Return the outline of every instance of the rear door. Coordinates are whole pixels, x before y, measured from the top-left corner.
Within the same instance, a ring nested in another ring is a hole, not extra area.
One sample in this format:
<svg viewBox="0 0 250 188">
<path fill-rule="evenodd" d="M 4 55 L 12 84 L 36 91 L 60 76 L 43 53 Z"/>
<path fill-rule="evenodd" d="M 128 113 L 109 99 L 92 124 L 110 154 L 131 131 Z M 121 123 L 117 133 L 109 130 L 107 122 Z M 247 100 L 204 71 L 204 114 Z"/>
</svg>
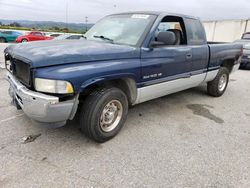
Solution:
<svg viewBox="0 0 250 188">
<path fill-rule="evenodd" d="M 205 73 L 207 72 L 208 65 L 209 61 L 209 48 L 207 42 L 204 28 L 201 23 L 200 20 L 191 18 L 185 18 L 185 24 L 187 31 L 187 41 L 188 45 L 192 48 L 192 55 L 191 72 L 191 76 L 194 75 Z"/>
</svg>

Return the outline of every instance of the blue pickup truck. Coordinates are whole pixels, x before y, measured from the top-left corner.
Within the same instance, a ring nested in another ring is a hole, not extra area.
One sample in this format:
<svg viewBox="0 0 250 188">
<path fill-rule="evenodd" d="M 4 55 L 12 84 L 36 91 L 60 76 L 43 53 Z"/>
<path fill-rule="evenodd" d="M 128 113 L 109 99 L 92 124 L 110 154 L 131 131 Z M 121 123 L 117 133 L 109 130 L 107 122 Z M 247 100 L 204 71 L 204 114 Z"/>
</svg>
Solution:
<svg viewBox="0 0 250 188">
<path fill-rule="evenodd" d="M 79 124 L 84 133 L 89 137 L 98 142 L 104 142 L 116 136 L 125 123 L 129 106 L 147 101 L 206 83 L 208 94 L 215 97 L 221 96 L 227 88 L 230 73 L 238 69 L 242 53 L 242 45 L 235 43 L 207 43 L 204 29 L 200 20 L 194 17 L 176 14 L 170 14 L 162 12 L 130 12 L 107 16 L 95 24 L 85 35 L 83 40 L 48 41 L 28 43 L 9 46 L 5 51 L 6 67 L 9 71 L 7 78 L 10 84 L 9 92 L 17 109 L 22 109 L 27 116 L 40 123 L 61 126 L 73 119 L 77 111 L 79 111 Z"/>
</svg>

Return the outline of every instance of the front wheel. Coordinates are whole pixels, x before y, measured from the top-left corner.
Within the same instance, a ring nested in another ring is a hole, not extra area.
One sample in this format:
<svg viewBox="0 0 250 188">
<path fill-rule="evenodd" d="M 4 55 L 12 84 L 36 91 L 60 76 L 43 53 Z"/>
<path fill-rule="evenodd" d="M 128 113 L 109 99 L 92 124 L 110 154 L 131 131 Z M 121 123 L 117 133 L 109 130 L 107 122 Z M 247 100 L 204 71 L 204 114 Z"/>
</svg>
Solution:
<svg viewBox="0 0 250 188">
<path fill-rule="evenodd" d="M 127 97 L 124 92 L 117 88 L 103 88 L 97 90 L 93 92 L 86 98 L 84 103 L 83 103 L 80 115 L 80 126 L 83 132 L 89 137 L 97 142 L 101 143 L 109 140 L 118 134 L 125 122 L 127 117 L 128 107 L 128 102 Z"/>
<path fill-rule="evenodd" d="M 227 87 L 229 80 L 229 70 L 225 67 L 221 67 L 217 75 L 213 81 L 208 82 L 207 87 L 208 94 L 215 97 L 219 97 L 223 95 Z"/>
</svg>

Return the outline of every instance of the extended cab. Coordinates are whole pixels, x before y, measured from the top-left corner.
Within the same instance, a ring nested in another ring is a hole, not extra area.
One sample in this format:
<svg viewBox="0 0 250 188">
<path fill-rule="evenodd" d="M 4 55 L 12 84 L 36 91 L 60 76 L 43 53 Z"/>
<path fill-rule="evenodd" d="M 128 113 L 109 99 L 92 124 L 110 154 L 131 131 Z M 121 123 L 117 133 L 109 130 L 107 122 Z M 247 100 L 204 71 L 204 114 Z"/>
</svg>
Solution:
<svg viewBox="0 0 250 188">
<path fill-rule="evenodd" d="M 10 86 L 9 92 L 18 109 L 22 109 L 26 115 L 37 122 L 60 126 L 73 119 L 77 111 L 80 110 L 80 126 L 86 135 L 98 142 L 104 142 L 115 136 L 121 129 L 126 120 L 129 106 L 148 101 L 172 93 L 201 85 L 207 83 L 208 94 L 215 97 L 221 96 L 227 88 L 230 73 L 238 69 L 242 51 L 242 45 L 234 43 L 224 43 L 212 44 L 207 42 L 204 29 L 199 19 L 189 16 L 159 12 L 135 12 L 117 14 L 108 16 L 96 23 L 85 35 L 85 40 L 65 41 L 58 40 L 20 44 L 9 46 L 5 51 L 6 66 L 10 73 L 7 76 Z"/>
</svg>

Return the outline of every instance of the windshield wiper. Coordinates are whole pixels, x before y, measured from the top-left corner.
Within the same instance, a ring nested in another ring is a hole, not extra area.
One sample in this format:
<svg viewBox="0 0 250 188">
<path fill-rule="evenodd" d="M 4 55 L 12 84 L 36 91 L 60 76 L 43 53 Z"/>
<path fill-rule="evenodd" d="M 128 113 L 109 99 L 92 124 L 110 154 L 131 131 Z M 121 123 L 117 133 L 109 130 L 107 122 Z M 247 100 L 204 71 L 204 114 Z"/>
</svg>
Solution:
<svg viewBox="0 0 250 188">
<path fill-rule="evenodd" d="M 102 35 L 98 36 L 96 35 L 92 36 L 95 38 L 99 38 L 103 40 L 106 40 L 112 42 L 115 40 L 109 38 Z"/>
</svg>

